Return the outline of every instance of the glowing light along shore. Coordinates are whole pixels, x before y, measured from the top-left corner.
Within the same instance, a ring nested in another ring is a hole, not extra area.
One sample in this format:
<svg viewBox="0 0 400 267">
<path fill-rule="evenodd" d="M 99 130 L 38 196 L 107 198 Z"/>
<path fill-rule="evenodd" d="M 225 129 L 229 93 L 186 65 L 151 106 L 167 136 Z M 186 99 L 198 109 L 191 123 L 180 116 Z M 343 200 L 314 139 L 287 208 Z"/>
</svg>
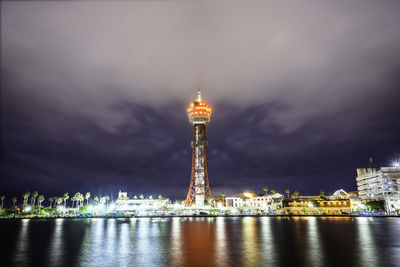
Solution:
<svg viewBox="0 0 400 267">
<path fill-rule="evenodd" d="M 206 125 L 210 122 L 210 118 L 212 109 L 206 102 L 202 100 L 200 87 L 198 87 L 198 93 L 197 97 L 189 106 L 187 110 L 189 121 L 193 127 L 192 154 L 192 164 L 190 185 L 185 203 L 185 206 L 190 206 L 194 205 L 199 207 L 204 206 L 206 200 L 209 203 L 212 197 L 209 183 L 207 163 L 207 150 Z"/>
</svg>

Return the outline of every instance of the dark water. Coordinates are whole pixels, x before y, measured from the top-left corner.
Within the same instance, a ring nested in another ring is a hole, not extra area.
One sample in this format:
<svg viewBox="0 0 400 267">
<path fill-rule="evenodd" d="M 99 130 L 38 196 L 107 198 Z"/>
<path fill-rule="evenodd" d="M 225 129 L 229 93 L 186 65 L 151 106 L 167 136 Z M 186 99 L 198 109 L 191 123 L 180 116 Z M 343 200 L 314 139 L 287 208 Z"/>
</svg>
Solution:
<svg viewBox="0 0 400 267">
<path fill-rule="evenodd" d="M 31 220 L 27 219 L 11 221 L 7 220 L 0 220 L 1 266 L 400 266 L 400 218 L 383 218 L 295 217 L 291 218 L 263 217 L 219 218 L 175 218 L 161 219 L 157 218 L 125 219 L 65 219 Z"/>
</svg>

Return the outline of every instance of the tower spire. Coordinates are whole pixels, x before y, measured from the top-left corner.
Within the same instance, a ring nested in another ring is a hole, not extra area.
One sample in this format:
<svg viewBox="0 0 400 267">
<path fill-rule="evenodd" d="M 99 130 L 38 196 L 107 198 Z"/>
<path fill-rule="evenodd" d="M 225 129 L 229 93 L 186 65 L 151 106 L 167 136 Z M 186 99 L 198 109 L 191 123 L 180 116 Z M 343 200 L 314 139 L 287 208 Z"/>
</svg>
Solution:
<svg viewBox="0 0 400 267">
<path fill-rule="evenodd" d="M 201 96 L 201 89 L 200 85 L 197 86 L 198 90 L 197 97 L 197 102 L 198 102 L 202 101 Z"/>
</svg>

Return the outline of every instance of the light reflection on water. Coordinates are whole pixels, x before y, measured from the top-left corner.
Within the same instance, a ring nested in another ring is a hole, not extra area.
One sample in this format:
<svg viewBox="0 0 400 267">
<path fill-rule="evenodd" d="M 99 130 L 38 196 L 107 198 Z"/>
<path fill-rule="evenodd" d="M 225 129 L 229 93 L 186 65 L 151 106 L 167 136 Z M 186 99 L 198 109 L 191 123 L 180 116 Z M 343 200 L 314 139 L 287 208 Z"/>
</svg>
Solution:
<svg viewBox="0 0 400 267">
<path fill-rule="evenodd" d="M 120 261 L 120 266 L 128 266 L 129 264 L 129 258 L 131 249 L 130 246 L 131 242 L 130 241 L 129 224 L 127 223 L 123 223 L 120 225 L 119 236 L 119 245 L 117 249 L 118 253 L 118 257 Z"/>
<path fill-rule="evenodd" d="M 171 254 L 171 261 L 172 265 L 177 266 L 183 265 L 182 264 L 182 259 L 183 255 L 182 254 L 181 233 L 181 225 L 180 218 L 172 218 L 171 233 L 170 237 L 171 239 L 171 244 L 170 242 L 171 250 L 170 248 Z"/>
<path fill-rule="evenodd" d="M 30 220 L 28 219 L 23 219 L 22 218 L 21 223 L 20 231 L 17 237 L 17 244 L 15 252 L 15 260 L 17 264 L 21 264 L 28 261 L 28 248 L 29 244 L 28 235 L 28 229 Z"/>
<path fill-rule="evenodd" d="M 63 233 L 63 225 L 64 219 L 60 218 L 55 220 L 55 224 L 54 229 L 53 236 L 50 242 L 51 242 L 49 254 L 50 255 L 49 260 L 51 266 L 60 266 L 62 263 L 62 259 L 64 250 Z"/>
<path fill-rule="evenodd" d="M 105 239 L 103 240 L 105 247 L 104 255 L 106 258 L 110 258 L 114 256 L 115 255 L 116 245 L 117 240 L 116 239 L 116 220 L 114 219 L 110 220 L 106 220 L 106 228 Z"/>
<path fill-rule="evenodd" d="M 71 220 L 67 219 L 41 220 L 0 221 L 0 228 L 2 239 L 2 251 L 9 257 L 6 262 L 10 262 L 12 266 L 22 266 L 35 263 L 45 266 L 192 266 L 285 266 L 289 264 L 308 266 L 327 266 L 338 258 L 346 266 L 358 266 L 397 265 L 400 259 L 400 218 L 337 218 L 299 217 L 295 218 L 257 217 L 232 218 L 218 217 L 216 218 L 180 218 L 100 219 L 87 219 Z"/>
<path fill-rule="evenodd" d="M 91 227 L 91 233 L 89 242 L 88 247 L 88 253 L 86 256 L 85 263 L 90 265 L 91 259 L 103 259 L 105 263 L 107 262 L 107 258 L 104 257 L 104 244 L 106 241 L 104 235 L 105 220 L 103 219 L 96 219 L 98 218 L 91 220 L 90 229 Z"/>
<path fill-rule="evenodd" d="M 356 218 L 357 220 L 358 231 L 360 256 L 360 262 L 362 266 L 378 266 L 375 243 L 373 239 L 371 225 L 373 225 L 374 218 L 362 217 L 364 218 Z"/>
<path fill-rule="evenodd" d="M 321 244 L 318 228 L 318 221 L 316 217 L 310 217 L 307 219 L 308 231 L 308 238 L 307 242 L 309 255 L 309 259 L 310 265 L 308 266 L 323 266 L 324 261 L 323 256 L 323 250 Z"/>
<path fill-rule="evenodd" d="M 278 260 L 276 249 L 274 235 L 272 226 L 271 221 L 275 219 L 269 217 L 265 217 L 260 219 L 261 223 L 261 245 L 260 245 L 263 252 L 262 254 L 263 262 L 268 266 L 272 266 L 278 263 L 277 258 Z"/>
<path fill-rule="evenodd" d="M 134 242 L 136 246 L 134 249 L 134 253 L 136 254 L 136 266 L 148 266 L 151 264 L 158 265 L 160 253 L 154 253 L 155 250 L 160 252 L 159 248 L 160 244 L 157 239 L 158 232 L 156 226 L 157 228 L 157 222 L 152 223 L 151 219 L 146 218 L 144 219 L 138 220 L 136 231 L 136 238 Z"/>
<path fill-rule="evenodd" d="M 215 243 L 216 249 L 216 264 L 219 266 L 227 266 L 228 264 L 228 258 L 229 248 L 227 245 L 228 241 L 226 235 L 225 223 L 225 219 L 223 217 L 219 217 L 215 219 L 216 229 L 216 245 Z"/>
<path fill-rule="evenodd" d="M 258 225 L 257 227 L 258 218 L 250 217 L 244 217 L 242 224 L 242 240 L 241 242 L 243 246 L 243 250 L 242 265 L 245 266 L 255 266 L 261 262 L 259 249 L 260 249 L 258 237 L 259 233 L 258 232 Z"/>
</svg>

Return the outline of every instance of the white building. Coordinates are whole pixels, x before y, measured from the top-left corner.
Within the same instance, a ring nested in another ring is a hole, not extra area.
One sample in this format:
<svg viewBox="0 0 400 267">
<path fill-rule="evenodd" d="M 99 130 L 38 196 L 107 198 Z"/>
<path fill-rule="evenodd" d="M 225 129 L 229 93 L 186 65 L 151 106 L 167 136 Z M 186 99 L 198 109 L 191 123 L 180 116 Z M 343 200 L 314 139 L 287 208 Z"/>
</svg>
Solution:
<svg viewBox="0 0 400 267">
<path fill-rule="evenodd" d="M 169 203 L 169 200 L 164 198 L 158 199 L 154 199 L 151 197 L 147 198 L 149 199 L 135 197 L 132 199 L 128 198 L 127 192 L 123 192 L 119 191 L 118 198 L 116 202 L 116 209 L 122 211 L 131 211 L 141 209 L 159 209 Z"/>
<path fill-rule="evenodd" d="M 329 198 L 335 200 L 350 199 L 350 195 L 344 190 L 342 189 L 338 189 L 340 190 L 335 191 L 331 197 Z"/>
<path fill-rule="evenodd" d="M 385 206 L 385 210 L 389 212 L 394 212 L 400 208 L 400 167 L 383 167 L 378 171 L 374 168 L 363 168 L 357 169 L 357 178 L 356 178 L 359 195 L 360 200 L 364 202 L 377 201 L 384 201 Z"/>
<path fill-rule="evenodd" d="M 226 204 L 226 206 L 229 207 L 244 207 L 244 199 L 240 197 L 227 197 L 225 198 Z"/>
<path fill-rule="evenodd" d="M 254 208 L 258 208 L 262 210 L 279 210 L 282 206 L 282 200 L 284 196 L 278 193 L 272 195 L 266 196 L 265 195 L 261 196 L 255 194 L 249 193 L 244 193 L 243 197 L 226 197 L 226 207 L 237 207 Z"/>
<path fill-rule="evenodd" d="M 268 209 L 269 206 L 271 202 L 271 197 L 265 196 L 255 196 L 253 197 L 252 197 L 245 199 L 246 206 L 248 207 L 261 208 Z"/>
</svg>

